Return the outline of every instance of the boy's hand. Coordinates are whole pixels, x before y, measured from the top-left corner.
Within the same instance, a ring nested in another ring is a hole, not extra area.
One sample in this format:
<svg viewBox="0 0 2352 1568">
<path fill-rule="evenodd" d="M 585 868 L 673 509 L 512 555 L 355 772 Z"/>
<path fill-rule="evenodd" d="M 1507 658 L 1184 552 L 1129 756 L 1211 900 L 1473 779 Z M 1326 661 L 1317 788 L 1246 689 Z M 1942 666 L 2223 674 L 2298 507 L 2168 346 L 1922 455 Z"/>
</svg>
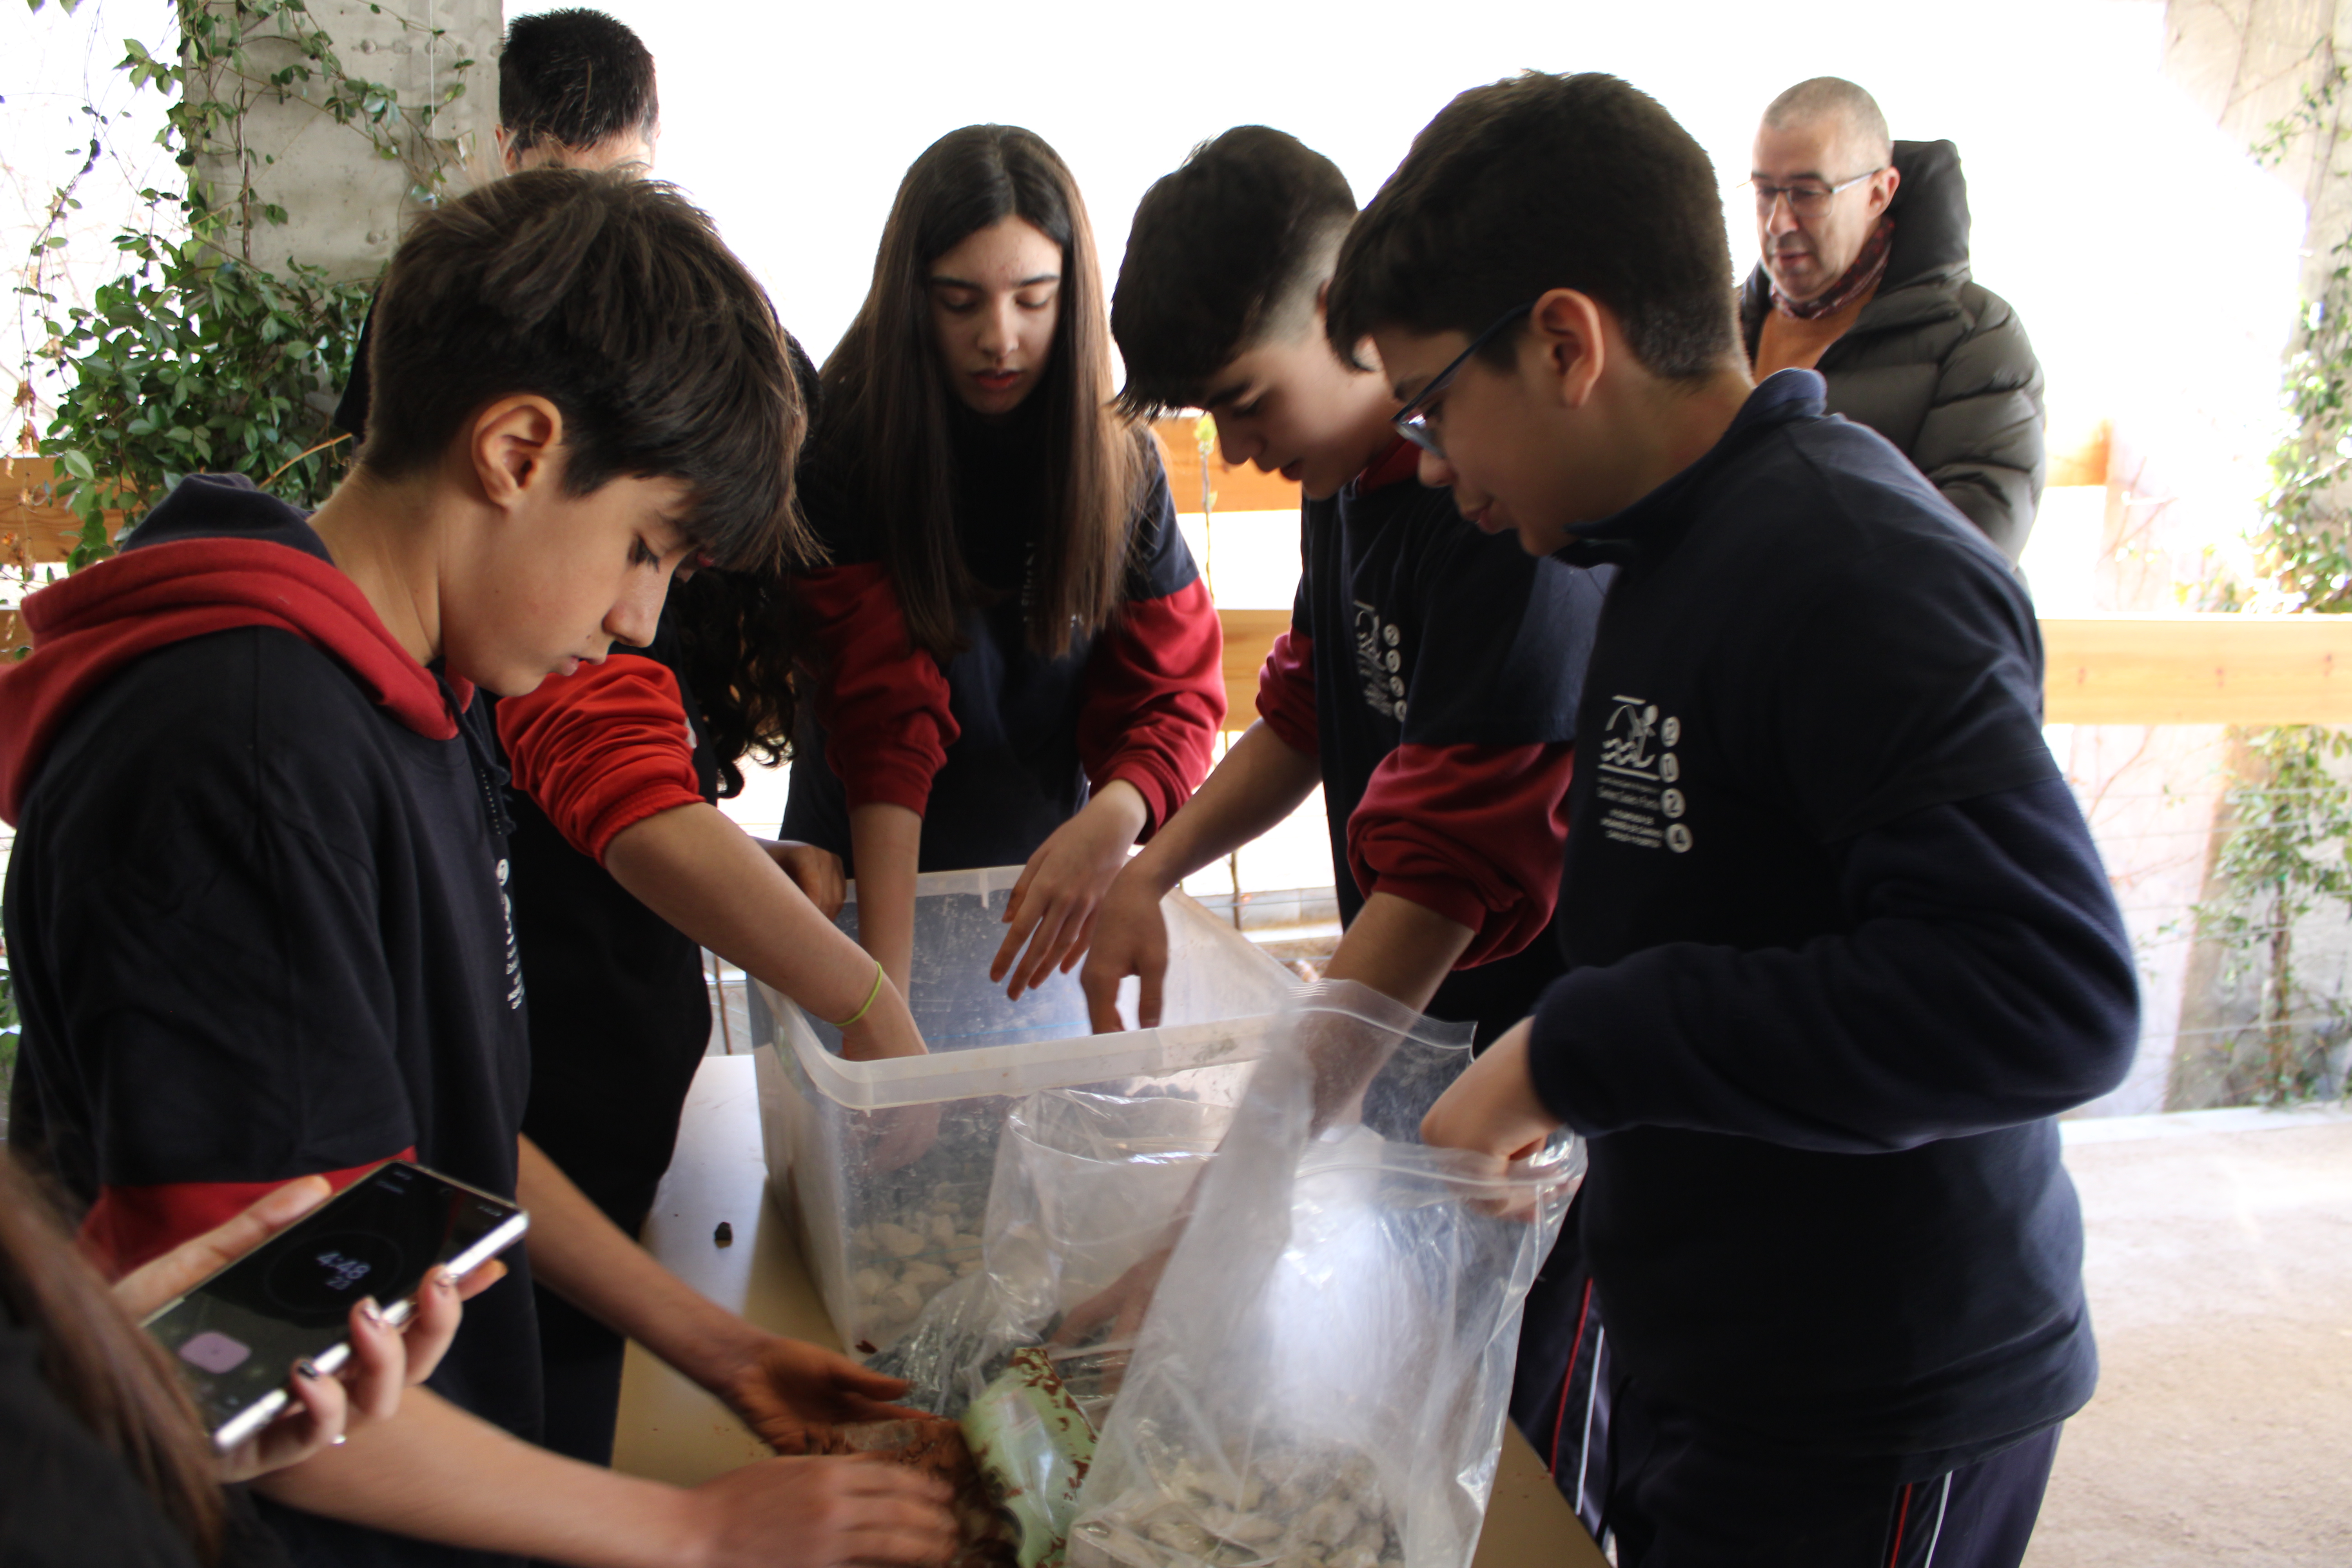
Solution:
<svg viewBox="0 0 2352 1568">
<path fill-rule="evenodd" d="M 1097 1033 L 1118 1032 L 1125 1027 L 1116 1002 L 1121 983 L 1131 973 L 1139 979 L 1136 1027 L 1153 1028 L 1160 1022 L 1163 984 L 1169 962 L 1166 921 L 1160 907 L 1161 892 L 1131 864 L 1112 883 L 1098 910 L 1092 942 L 1081 975 L 1081 986 L 1087 997 L 1091 1028 Z"/>
<path fill-rule="evenodd" d="M 1503 1163 L 1532 1155 L 1561 1124 L 1537 1097 L 1527 1060 L 1533 1020 L 1522 1019 L 1488 1047 L 1440 1097 L 1426 1114 L 1420 1129 L 1425 1144 L 1480 1152 Z"/>
<path fill-rule="evenodd" d="M 1006 994 L 1012 1000 L 1045 983 L 1057 964 L 1065 972 L 1075 966 L 1088 946 L 1099 905 L 1148 820 L 1148 809 L 1140 794 L 1124 780 L 1114 780 L 1098 792 L 1077 815 L 1058 827 L 1030 858 L 1008 903 L 1003 921 L 1010 928 L 989 969 L 992 982 L 1010 981 Z"/>
<path fill-rule="evenodd" d="M 1070 1308 L 1048 1342 L 1058 1346 L 1084 1346 L 1098 1339 L 1109 1344 L 1132 1343 L 1139 1334 L 1160 1281 L 1173 1254 L 1173 1238 L 1138 1261 L 1105 1289 Z"/>
<path fill-rule="evenodd" d="M 945 1483 L 913 1470 L 862 1457 L 834 1458 L 779 1458 L 736 1469 L 686 1494 L 695 1520 L 693 1561 L 713 1568 L 771 1568 L 787 1563 L 794 1568 L 940 1563 L 952 1556 L 959 1540 Z"/>
<path fill-rule="evenodd" d="M 758 839 L 762 847 L 827 920 L 836 919 L 845 901 L 846 886 L 842 858 L 831 851 L 803 842 Z"/>
<path fill-rule="evenodd" d="M 807 1342 L 754 1331 L 735 1366 L 712 1390 L 739 1415 L 754 1432 L 781 1454 L 797 1454 L 807 1450 L 814 1429 L 845 1424 L 918 1417 L 926 1414 L 889 1402 L 908 1389 L 906 1382 L 867 1370 L 846 1358 Z"/>
</svg>

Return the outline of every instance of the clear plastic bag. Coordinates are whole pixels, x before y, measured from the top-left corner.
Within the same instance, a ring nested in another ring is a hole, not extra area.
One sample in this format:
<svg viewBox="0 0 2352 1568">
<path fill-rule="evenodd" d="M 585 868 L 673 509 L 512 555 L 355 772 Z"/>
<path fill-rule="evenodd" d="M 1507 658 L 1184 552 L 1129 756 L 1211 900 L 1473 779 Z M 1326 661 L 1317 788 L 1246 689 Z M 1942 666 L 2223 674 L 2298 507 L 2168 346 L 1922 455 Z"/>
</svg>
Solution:
<svg viewBox="0 0 2352 1568">
<path fill-rule="evenodd" d="M 900 1340 L 872 1362 L 876 1369 L 910 1380 L 909 1404 L 958 1417 L 1020 1348 L 1037 1344 L 1064 1313 L 1119 1280 L 1131 1267 L 1168 1243 L 1172 1221 L 1232 1120 L 1232 1105 L 1171 1095 L 1127 1097 L 1078 1089 L 1047 1089 L 1024 1097 L 1006 1114 L 989 1189 L 980 1269 L 936 1294 Z M 1055 1353 L 1055 1363 L 1091 1418 L 1098 1420 L 1128 1347 L 1115 1343 Z"/>
<path fill-rule="evenodd" d="M 1083 1489 L 1069 1552 L 1073 1567 L 1467 1568 L 1475 1545 L 1497 1461 L 1523 1301 L 1583 1173 L 1583 1151 L 1569 1134 L 1506 1170 L 1475 1156 L 1420 1144 L 1420 1117 L 1468 1062 L 1467 1028 L 1436 1024 L 1359 985 L 1340 983 L 1304 993 L 1276 1050 L 1261 1063 L 1218 1153 L 1201 1177 L 1189 1218 L 1168 1262 Z"/>
</svg>

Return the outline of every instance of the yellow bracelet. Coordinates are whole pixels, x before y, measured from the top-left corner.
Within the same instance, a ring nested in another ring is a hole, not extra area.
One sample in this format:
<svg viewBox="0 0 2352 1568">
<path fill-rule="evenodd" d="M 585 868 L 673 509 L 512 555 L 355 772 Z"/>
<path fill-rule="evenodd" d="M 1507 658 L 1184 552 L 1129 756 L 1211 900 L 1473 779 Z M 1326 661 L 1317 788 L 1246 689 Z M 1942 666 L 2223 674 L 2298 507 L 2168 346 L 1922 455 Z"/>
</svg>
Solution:
<svg viewBox="0 0 2352 1568">
<path fill-rule="evenodd" d="M 868 995 L 864 1004 L 849 1017 L 834 1026 L 837 1030 L 845 1030 L 860 1022 L 869 1012 L 878 998 L 884 978 L 884 968 L 877 959 L 875 977 Z"/>
</svg>

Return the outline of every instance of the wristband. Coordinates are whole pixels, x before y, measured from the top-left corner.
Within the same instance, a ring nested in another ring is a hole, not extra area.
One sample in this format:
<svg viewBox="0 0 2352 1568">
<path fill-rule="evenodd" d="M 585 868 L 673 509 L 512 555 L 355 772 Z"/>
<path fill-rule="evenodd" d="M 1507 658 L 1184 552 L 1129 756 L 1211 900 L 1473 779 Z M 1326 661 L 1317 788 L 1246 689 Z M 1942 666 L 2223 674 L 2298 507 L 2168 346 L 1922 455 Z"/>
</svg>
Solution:
<svg viewBox="0 0 2352 1568">
<path fill-rule="evenodd" d="M 862 1005 L 852 1016 L 833 1026 L 839 1030 L 845 1030 L 862 1021 L 870 1011 L 878 997 L 884 980 L 884 968 L 877 959 L 874 981 L 868 995 Z"/>
</svg>

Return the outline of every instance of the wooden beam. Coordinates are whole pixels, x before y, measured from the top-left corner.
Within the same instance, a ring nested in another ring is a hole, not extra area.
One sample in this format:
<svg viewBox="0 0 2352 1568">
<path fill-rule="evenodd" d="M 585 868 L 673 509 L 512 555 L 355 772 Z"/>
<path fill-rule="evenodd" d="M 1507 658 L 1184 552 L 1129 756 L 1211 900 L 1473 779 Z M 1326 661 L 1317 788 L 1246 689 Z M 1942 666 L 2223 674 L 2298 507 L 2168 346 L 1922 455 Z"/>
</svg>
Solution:
<svg viewBox="0 0 2352 1568">
<path fill-rule="evenodd" d="M 2103 419 L 2089 428 L 2063 437 L 2053 432 L 2048 449 L 2047 488 L 2102 486 L 2106 484 L 2112 436 L 2112 423 Z"/>
<path fill-rule="evenodd" d="M 1297 510 L 1302 502 L 1298 484 L 1249 467 L 1233 468 L 1212 456 L 1210 483 L 1215 511 Z M 1192 419 L 1172 418 L 1155 421 L 1152 428 L 1160 442 L 1178 513 L 1199 514 L 1202 510 L 1202 458 Z"/>
<path fill-rule="evenodd" d="M 1218 611 L 1224 633 L 1223 672 L 1227 696 L 1226 731 L 1242 731 L 1255 721 L 1259 671 L 1275 640 L 1291 623 L 1290 610 L 1224 609 Z"/>
<path fill-rule="evenodd" d="M 2352 724 L 2352 616 L 2123 616 L 2044 620 L 2046 720 L 2053 723 Z M 1255 720 L 1255 674 L 1274 639 L 1290 620 L 1287 611 L 1229 610 L 1221 612 L 1225 632 L 1223 668 L 1229 703 L 1227 728 L 1243 729 Z"/>
<path fill-rule="evenodd" d="M 2046 715 L 2049 722 L 2110 723 L 2352 724 L 2352 616 L 2318 615 L 2116 616 L 2042 621 L 2046 657 Z"/>
<path fill-rule="evenodd" d="M 51 500 L 54 463 L 47 458 L 17 456 L 0 458 L 0 564 L 23 568 L 37 564 L 64 563 L 81 533 L 81 521 L 71 510 Z M 121 531 L 123 512 L 110 510 L 106 514 L 109 535 Z"/>
</svg>

